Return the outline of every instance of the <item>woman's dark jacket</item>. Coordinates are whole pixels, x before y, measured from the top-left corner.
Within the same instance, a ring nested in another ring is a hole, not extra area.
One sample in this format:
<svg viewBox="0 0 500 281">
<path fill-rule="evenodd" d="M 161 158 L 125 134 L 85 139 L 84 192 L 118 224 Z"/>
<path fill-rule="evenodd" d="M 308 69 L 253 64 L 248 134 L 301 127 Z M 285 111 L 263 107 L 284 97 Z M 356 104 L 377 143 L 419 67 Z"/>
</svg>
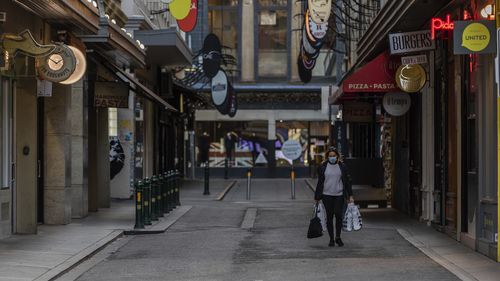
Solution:
<svg viewBox="0 0 500 281">
<path fill-rule="evenodd" d="M 345 164 L 341 162 L 338 162 L 342 174 L 343 194 L 346 200 L 353 195 L 352 188 L 352 180 L 347 168 Z M 323 195 L 324 186 L 325 178 L 325 173 L 328 161 L 324 161 L 318 169 L 318 180 L 315 192 L 315 200 L 321 200 Z"/>
</svg>

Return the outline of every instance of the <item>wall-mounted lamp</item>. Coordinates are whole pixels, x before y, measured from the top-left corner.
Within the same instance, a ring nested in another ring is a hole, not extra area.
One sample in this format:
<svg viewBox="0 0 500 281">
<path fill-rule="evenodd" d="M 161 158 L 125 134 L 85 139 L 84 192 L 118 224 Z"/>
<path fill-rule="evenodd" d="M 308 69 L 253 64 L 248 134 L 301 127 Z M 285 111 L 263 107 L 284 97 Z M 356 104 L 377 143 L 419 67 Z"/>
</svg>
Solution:
<svg viewBox="0 0 500 281">
<path fill-rule="evenodd" d="M 494 5 L 490 4 L 489 4 L 485 6 L 485 7 L 481 9 L 480 13 L 481 17 L 490 20 L 494 20 L 495 18 L 495 9 Z"/>
</svg>

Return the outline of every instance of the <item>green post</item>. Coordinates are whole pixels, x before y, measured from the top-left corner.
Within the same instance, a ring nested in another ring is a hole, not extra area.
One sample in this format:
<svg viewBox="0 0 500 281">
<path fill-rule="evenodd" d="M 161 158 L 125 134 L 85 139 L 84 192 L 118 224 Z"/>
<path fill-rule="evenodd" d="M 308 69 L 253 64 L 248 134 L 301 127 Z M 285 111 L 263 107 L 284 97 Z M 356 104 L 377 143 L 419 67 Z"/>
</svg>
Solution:
<svg viewBox="0 0 500 281">
<path fill-rule="evenodd" d="M 143 229 L 144 227 L 144 216 L 143 211 L 144 213 L 143 203 L 144 199 L 143 192 L 143 181 L 139 181 L 134 184 L 135 190 L 136 214 L 135 212 L 136 218 L 134 229 Z"/>
<path fill-rule="evenodd" d="M 152 224 L 151 219 L 151 183 L 149 179 L 150 178 L 146 178 L 145 177 L 143 186 L 144 192 L 144 224 L 146 225 L 150 225 Z"/>
<path fill-rule="evenodd" d="M 150 183 L 151 187 L 151 219 L 152 221 L 156 221 L 158 220 L 157 207 L 157 190 L 156 186 L 157 181 L 156 176 L 153 176 L 151 179 Z"/>
<path fill-rule="evenodd" d="M 180 206 L 181 205 L 180 200 L 180 183 L 181 181 L 180 176 L 180 172 L 179 170 L 175 170 L 175 190 L 176 194 L 175 198 L 176 206 Z"/>
<path fill-rule="evenodd" d="M 160 173 L 158 177 L 159 181 L 159 191 L 161 199 L 160 209 L 160 213 L 162 217 L 165 212 L 165 201 L 166 203 L 164 184 L 164 178 L 162 173 Z"/>
<path fill-rule="evenodd" d="M 175 208 L 174 199 L 174 191 L 173 176 L 172 171 L 169 171 L 168 174 L 168 180 L 169 198 L 169 211 L 171 211 Z"/>
<path fill-rule="evenodd" d="M 155 176 L 154 179 L 154 185 L 156 190 L 155 195 L 156 193 L 156 211 L 157 217 L 163 217 L 162 206 L 162 198 L 161 185 L 161 181 L 160 177 L 162 176 Z"/>
</svg>

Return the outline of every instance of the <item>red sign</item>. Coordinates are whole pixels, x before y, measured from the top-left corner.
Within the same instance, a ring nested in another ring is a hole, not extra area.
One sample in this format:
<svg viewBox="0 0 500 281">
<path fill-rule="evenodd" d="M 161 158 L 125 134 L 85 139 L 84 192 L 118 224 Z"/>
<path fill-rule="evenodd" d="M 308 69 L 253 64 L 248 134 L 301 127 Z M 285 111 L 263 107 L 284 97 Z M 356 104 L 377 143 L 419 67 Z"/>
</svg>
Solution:
<svg viewBox="0 0 500 281">
<path fill-rule="evenodd" d="M 435 39 L 435 34 L 437 30 L 453 30 L 454 28 L 454 22 L 451 21 L 451 16 L 448 14 L 446 17 L 446 21 L 441 20 L 443 19 L 437 18 L 432 18 L 431 21 L 431 38 L 434 39 Z"/>
<path fill-rule="evenodd" d="M 342 91 L 345 93 L 370 92 L 390 92 L 399 91 L 399 89 L 396 85 L 394 77 L 397 69 L 401 64 L 401 59 L 397 56 L 389 56 L 388 52 L 385 52 L 366 64 L 344 80 L 342 84 Z"/>
</svg>

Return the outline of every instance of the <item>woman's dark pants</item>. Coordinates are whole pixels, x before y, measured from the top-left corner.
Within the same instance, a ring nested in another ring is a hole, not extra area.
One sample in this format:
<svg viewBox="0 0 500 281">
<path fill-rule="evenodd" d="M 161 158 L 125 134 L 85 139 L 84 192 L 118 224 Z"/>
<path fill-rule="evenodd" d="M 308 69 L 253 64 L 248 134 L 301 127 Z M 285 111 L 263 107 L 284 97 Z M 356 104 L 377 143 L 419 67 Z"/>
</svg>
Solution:
<svg viewBox="0 0 500 281">
<path fill-rule="evenodd" d="M 327 222 L 327 227 L 330 238 L 332 241 L 335 237 L 340 239 L 342 227 L 343 222 L 344 196 L 335 196 L 323 195 L 322 201 L 324 205 L 326 210 Z M 333 236 L 333 219 L 335 215 L 335 236 Z"/>
</svg>

